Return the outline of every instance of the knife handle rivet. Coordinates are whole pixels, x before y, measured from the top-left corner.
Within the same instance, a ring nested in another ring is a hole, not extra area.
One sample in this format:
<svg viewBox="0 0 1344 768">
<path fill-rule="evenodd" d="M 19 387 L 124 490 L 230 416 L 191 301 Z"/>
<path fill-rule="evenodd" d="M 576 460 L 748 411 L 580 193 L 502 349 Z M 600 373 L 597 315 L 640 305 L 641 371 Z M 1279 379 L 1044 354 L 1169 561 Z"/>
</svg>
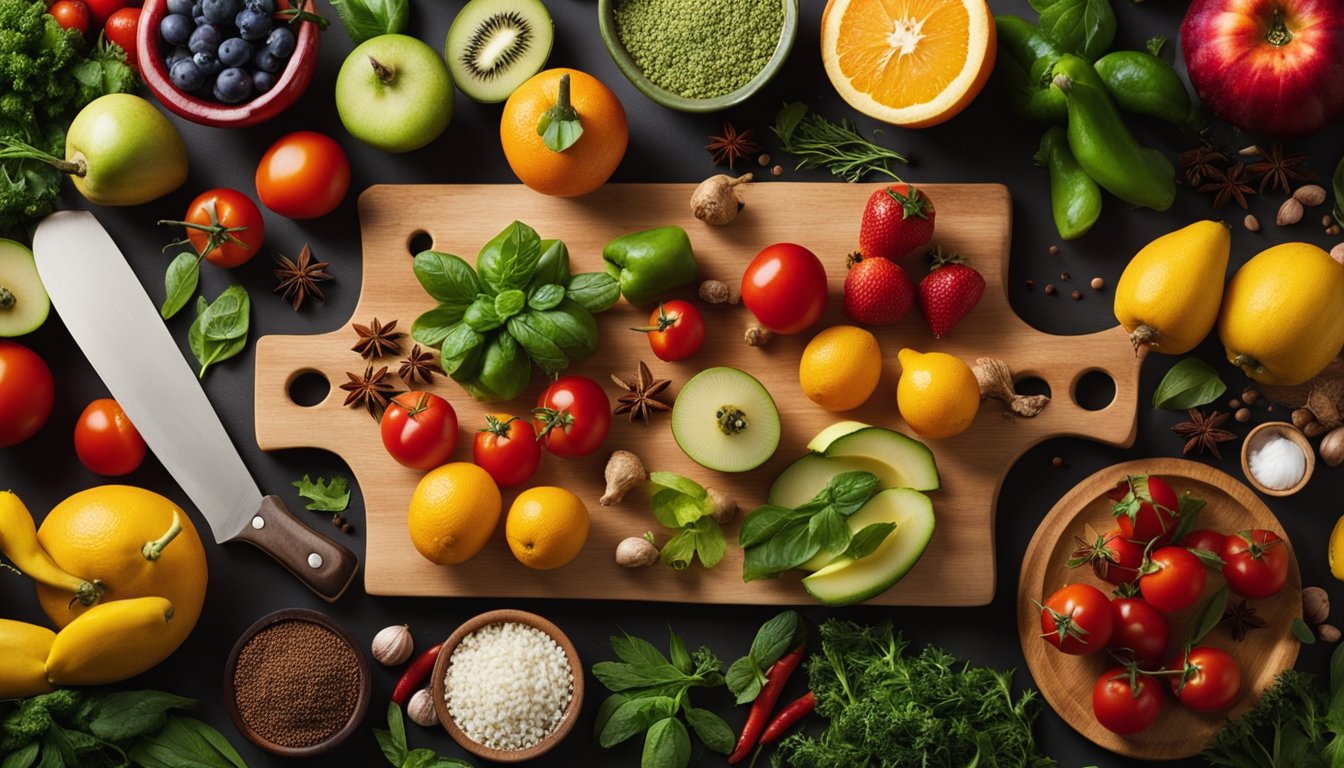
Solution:
<svg viewBox="0 0 1344 768">
<path fill-rule="evenodd" d="M 323 564 L 323 559 L 319 553 L 310 553 L 307 559 L 307 562 L 310 567 L 315 569 L 320 568 Z"/>
<path fill-rule="evenodd" d="M 257 515 L 252 518 L 251 522 L 251 526 L 255 529 L 261 530 L 265 525 L 265 521 L 263 517 L 259 515 Z"/>
</svg>

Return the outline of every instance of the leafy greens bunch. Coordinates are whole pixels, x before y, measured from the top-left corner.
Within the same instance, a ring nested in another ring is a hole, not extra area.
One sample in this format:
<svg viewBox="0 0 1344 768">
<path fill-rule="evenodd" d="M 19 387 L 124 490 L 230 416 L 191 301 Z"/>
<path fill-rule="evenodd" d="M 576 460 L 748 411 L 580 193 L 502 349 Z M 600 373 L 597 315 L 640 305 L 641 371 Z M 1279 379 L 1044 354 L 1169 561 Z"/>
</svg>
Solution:
<svg viewBox="0 0 1344 768">
<path fill-rule="evenodd" d="M 649 478 L 655 489 L 651 504 L 656 519 L 664 526 L 678 531 L 661 549 L 661 560 L 677 570 L 686 570 L 698 554 L 703 568 L 714 568 L 726 553 L 726 542 L 722 530 L 713 517 L 714 503 L 705 488 L 691 479 L 669 472 L 652 472 Z"/>
<path fill-rule="evenodd" d="M 388 729 L 374 729 L 374 735 L 382 753 L 391 765 L 397 768 L 473 768 L 471 764 L 461 760 L 439 756 L 432 750 L 425 748 L 409 749 L 401 707 L 395 702 L 390 701 L 388 707 Z"/>
<path fill-rule="evenodd" d="M 477 400 L 493 401 L 514 399 L 527 387 L 533 362 L 550 376 L 590 356 L 597 347 L 597 326 L 592 314 L 609 309 L 621 296 L 618 281 L 604 273 L 570 274 L 568 249 L 561 240 L 541 240 L 534 229 L 516 220 L 480 250 L 475 270 L 458 256 L 427 250 L 414 258 L 414 272 L 425 291 L 440 304 L 416 319 L 411 336 L 422 345 L 439 349 L 442 368 Z"/>
</svg>

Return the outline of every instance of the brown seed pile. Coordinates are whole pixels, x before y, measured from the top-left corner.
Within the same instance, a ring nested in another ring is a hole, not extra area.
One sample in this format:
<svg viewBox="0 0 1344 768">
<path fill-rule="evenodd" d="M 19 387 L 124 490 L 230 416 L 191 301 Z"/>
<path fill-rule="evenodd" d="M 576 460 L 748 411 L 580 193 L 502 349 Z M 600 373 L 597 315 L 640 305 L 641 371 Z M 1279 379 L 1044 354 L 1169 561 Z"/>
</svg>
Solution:
<svg viewBox="0 0 1344 768">
<path fill-rule="evenodd" d="M 323 742 L 344 728 L 354 713 L 360 693 L 359 663 L 353 649 L 338 635 L 325 627 L 308 621 L 288 620 L 263 628 L 240 651 L 234 675 L 235 698 L 243 723 L 264 738 L 284 747 L 307 747 Z"/>
</svg>

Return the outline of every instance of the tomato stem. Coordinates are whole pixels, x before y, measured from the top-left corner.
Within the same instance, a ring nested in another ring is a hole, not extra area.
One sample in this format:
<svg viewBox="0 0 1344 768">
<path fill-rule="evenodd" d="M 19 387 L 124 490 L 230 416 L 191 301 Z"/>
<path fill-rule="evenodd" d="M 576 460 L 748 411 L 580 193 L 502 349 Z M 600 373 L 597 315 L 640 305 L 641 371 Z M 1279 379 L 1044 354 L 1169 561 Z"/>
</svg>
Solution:
<svg viewBox="0 0 1344 768">
<path fill-rule="evenodd" d="M 497 417 L 492 414 L 486 414 L 487 426 L 477 431 L 492 434 L 501 438 L 509 438 L 510 426 L 513 422 L 518 420 L 518 417 L 511 416 L 505 421 L 500 421 Z"/>
<path fill-rule="evenodd" d="M 681 314 L 667 314 L 664 304 L 660 302 L 659 307 L 659 314 L 656 320 L 656 325 L 640 327 L 633 327 L 629 330 L 647 333 L 662 333 L 677 325 L 681 318 Z"/>
<path fill-rule="evenodd" d="M 244 249 L 251 249 L 247 243 L 236 237 L 233 233 L 247 231 L 247 226 L 225 227 L 219 220 L 216 201 L 211 200 L 204 206 L 210 218 L 210 224 L 198 224 L 193 222 L 170 220 L 158 220 L 159 225 L 179 225 L 189 230 L 207 232 L 207 240 L 204 248 L 200 249 L 200 257 L 205 258 L 212 252 L 226 244 L 234 245 Z M 191 243 L 189 236 L 188 238 L 170 243 L 164 250 Z"/>
</svg>

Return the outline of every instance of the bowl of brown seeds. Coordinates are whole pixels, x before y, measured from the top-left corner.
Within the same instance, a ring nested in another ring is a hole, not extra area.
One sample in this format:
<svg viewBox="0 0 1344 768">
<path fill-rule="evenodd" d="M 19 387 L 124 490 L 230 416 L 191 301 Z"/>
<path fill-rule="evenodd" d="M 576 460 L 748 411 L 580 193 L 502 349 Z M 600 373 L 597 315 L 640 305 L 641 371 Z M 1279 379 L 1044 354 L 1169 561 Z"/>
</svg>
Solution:
<svg viewBox="0 0 1344 768">
<path fill-rule="evenodd" d="M 363 721 L 371 696 L 371 674 L 367 655 L 348 632 L 320 612 L 303 609 L 287 609 L 268 614 L 250 626 L 234 645 L 225 666 L 224 682 L 225 702 L 234 725 L 253 744 L 270 753 L 287 757 L 306 757 L 320 754 L 343 742 Z"/>
</svg>

